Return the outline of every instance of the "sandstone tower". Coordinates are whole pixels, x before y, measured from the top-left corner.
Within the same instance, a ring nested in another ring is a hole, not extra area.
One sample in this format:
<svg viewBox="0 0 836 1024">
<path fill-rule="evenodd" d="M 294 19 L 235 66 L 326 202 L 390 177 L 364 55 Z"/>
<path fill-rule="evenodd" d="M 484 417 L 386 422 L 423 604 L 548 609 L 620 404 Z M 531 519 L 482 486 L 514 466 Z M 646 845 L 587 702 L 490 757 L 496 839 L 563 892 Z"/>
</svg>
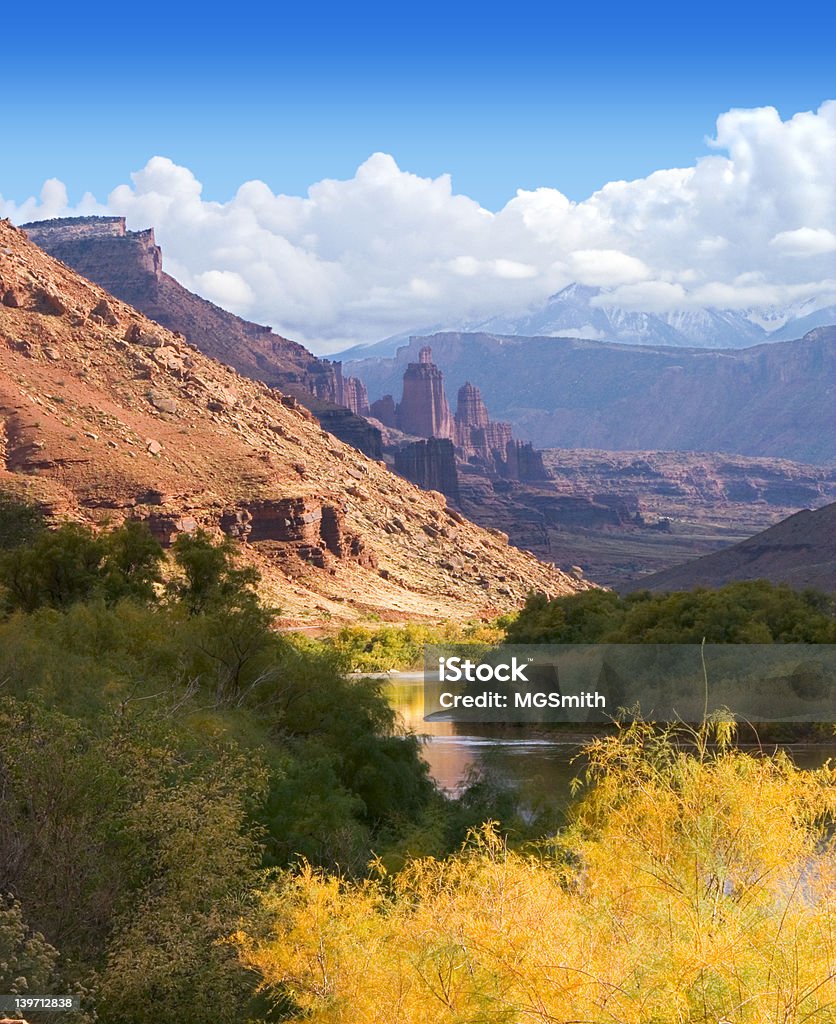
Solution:
<svg viewBox="0 0 836 1024">
<path fill-rule="evenodd" d="M 428 346 L 420 350 L 418 363 L 409 363 L 404 375 L 402 399 L 397 409 L 397 426 L 403 432 L 425 438 L 435 437 L 453 439 L 455 435 L 455 423 L 444 393 L 442 372 L 432 361 L 432 351 Z"/>
</svg>

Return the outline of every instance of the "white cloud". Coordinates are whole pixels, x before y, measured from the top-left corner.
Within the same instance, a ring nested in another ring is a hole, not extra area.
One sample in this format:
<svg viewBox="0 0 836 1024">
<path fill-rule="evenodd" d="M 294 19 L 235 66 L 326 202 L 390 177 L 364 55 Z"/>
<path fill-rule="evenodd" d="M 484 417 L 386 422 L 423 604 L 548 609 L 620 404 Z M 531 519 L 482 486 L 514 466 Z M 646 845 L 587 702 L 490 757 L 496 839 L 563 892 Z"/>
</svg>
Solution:
<svg viewBox="0 0 836 1024">
<path fill-rule="evenodd" d="M 507 280 L 521 280 L 536 277 L 538 273 L 537 267 L 531 265 L 512 260 L 504 259 L 501 258 L 494 261 L 494 271 L 497 277 Z"/>
<path fill-rule="evenodd" d="M 703 238 L 697 242 L 699 251 L 706 254 L 713 254 L 722 251 L 730 246 L 729 240 L 721 235 Z"/>
<path fill-rule="evenodd" d="M 657 280 L 619 286 L 607 294 L 591 300 L 594 306 L 615 306 L 630 310 L 646 312 L 660 312 L 672 309 L 679 309 L 688 304 L 685 291 L 681 285 Z"/>
<path fill-rule="evenodd" d="M 770 240 L 770 244 L 787 254 L 804 257 L 836 252 L 836 233 L 825 228 L 815 228 L 804 227 L 789 231 L 781 231 Z M 836 167 L 833 174 L 836 178 Z"/>
<path fill-rule="evenodd" d="M 219 305 L 239 314 L 245 314 L 256 299 L 252 289 L 240 274 L 233 271 L 210 270 L 195 276 L 194 280 L 197 290 L 204 296 Z"/>
<path fill-rule="evenodd" d="M 568 260 L 575 279 L 582 284 L 605 287 L 632 283 L 643 280 L 650 276 L 648 268 L 640 259 L 612 249 L 588 249 L 572 252 Z"/>
<path fill-rule="evenodd" d="M 305 196 L 276 195 L 261 181 L 245 182 L 227 202 L 206 201 L 194 172 L 158 155 L 101 203 L 88 195 L 73 207 L 61 182 L 49 180 L 38 197 L 18 203 L 0 198 L 0 213 L 18 222 L 68 214 L 107 212 L 126 215 L 130 228 L 155 227 L 168 271 L 201 294 L 324 351 L 434 323 L 481 319 L 525 310 L 573 280 L 614 289 L 604 301 L 651 311 L 707 305 L 740 308 L 832 296 L 836 287 L 836 125 L 836 100 L 783 121 L 773 107 L 729 111 L 718 118 L 710 153 L 688 168 L 662 169 L 640 180 L 611 182 L 582 202 L 574 202 L 552 187 L 520 191 L 497 213 L 454 191 L 449 175 L 426 179 L 400 169 L 390 154 L 372 154 L 349 180 L 326 179 L 312 185 Z"/>
<path fill-rule="evenodd" d="M 593 341 L 602 340 L 606 337 L 605 333 L 588 324 L 578 328 L 572 328 L 562 329 L 557 332 L 550 332 L 549 336 L 565 338 L 574 338 Z"/>
<path fill-rule="evenodd" d="M 10 200 L 5 200 L 0 193 L 0 216 L 11 219 L 16 223 L 24 223 L 30 220 L 54 218 L 71 214 L 81 215 L 104 214 L 108 212 L 107 206 L 100 204 L 88 191 L 75 207 L 70 207 L 66 186 L 59 179 L 51 178 L 44 182 L 38 198 L 30 197 L 21 204 L 17 204 Z"/>
</svg>

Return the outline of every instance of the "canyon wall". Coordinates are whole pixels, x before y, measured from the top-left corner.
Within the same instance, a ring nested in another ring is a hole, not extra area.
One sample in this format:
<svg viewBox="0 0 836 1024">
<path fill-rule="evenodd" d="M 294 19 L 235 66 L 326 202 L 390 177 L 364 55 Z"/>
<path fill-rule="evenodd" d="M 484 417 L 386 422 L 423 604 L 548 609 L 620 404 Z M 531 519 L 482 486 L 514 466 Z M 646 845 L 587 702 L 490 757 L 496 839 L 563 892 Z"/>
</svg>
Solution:
<svg viewBox="0 0 836 1024">
<path fill-rule="evenodd" d="M 733 349 L 694 349 L 628 345 L 571 338 L 503 336 L 485 333 L 443 333 L 411 340 L 394 358 L 357 360 L 345 364 L 346 371 L 363 377 L 372 399 L 395 389 L 404 369 L 421 347 L 432 346 L 434 360 L 452 388 L 476 380 L 493 415 L 511 421 L 514 431 L 540 448 L 714 452 L 783 458 L 817 464 L 836 460 L 836 433 L 833 429 L 833 397 L 836 386 L 836 325 L 817 328 L 797 340 Z"/>
<path fill-rule="evenodd" d="M 395 470 L 407 479 L 425 489 L 439 491 L 458 504 L 460 499 L 458 478 L 453 441 L 447 438 L 430 438 L 410 443 L 396 450 L 394 458 Z"/>
</svg>

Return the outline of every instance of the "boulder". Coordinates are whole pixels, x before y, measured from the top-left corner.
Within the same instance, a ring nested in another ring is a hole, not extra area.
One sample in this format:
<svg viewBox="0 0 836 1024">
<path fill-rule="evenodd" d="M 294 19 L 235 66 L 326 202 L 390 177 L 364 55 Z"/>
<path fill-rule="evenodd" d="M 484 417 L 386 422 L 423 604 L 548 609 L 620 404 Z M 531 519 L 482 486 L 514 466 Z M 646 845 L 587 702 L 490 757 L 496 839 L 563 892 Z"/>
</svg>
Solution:
<svg viewBox="0 0 836 1024">
<path fill-rule="evenodd" d="M 106 299 L 102 298 L 91 311 L 90 317 L 98 320 L 102 323 L 108 326 L 114 326 L 118 325 L 118 318 L 114 313 L 109 303 Z"/>
</svg>

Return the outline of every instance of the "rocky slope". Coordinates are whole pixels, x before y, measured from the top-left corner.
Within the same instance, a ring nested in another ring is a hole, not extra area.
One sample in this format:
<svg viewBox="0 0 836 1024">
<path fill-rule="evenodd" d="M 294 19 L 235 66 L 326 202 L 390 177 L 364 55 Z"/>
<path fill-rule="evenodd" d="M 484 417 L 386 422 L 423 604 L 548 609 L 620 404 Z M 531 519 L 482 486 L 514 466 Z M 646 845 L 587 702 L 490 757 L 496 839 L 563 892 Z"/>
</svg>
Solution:
<svg viewBox="0 0 836 1024">
<path fill-rule="evenodd" d="M 180 332 L 203 353 L 235 368 L 242 375 L 262 381 L 300 399 L 330 431 L 372 457 L 380 457 L 380 435 L 361 417 L 369 408 L 364 385 L 357 379 L 343 379 L 341 363 L 317 358 L 300 344 L 275 334 L 271 328 L 245 320 L 189 291 L 163 270 L 163 257 L 152 230 L 128 231 L 124 217 L 95 217 L 58 218 L 23 225 L 23 230 L 42 249 L 170 330 Z"/>
<path fill-rule="evenodd" d="M 507 544 L 506 537 L 471 525 L 437 493 L 421 491 L 326 432 L 299 403 L 204 356 L 181 335 L 165 329 L 39 250 L 20 230 L 0 221 L 0 486 L 42 502 L 56 516 L 112 524 L 131 516 L 146 519 L 163 542 L 199 525 L 240 538 L 243 552 L 264 572 L 267 596 L 283 609 L 285 623 L 299 624 L 377 616 L 384 618 L 460 619 L 512 609 L 532 587 L 556 594 L 578 588 L 574 580 Z"/>
<path fill-rule="evenodd" d="M 836 327 L 819 327 L 796 341 L 767 344 L 739 350 L 707 350 L 636 346 L 574 339 L 449 333 L 414 339 L 393 358 L 361 360 L 346 364 L 346 370 L 363 378 L 373 401 L 386 393 L 394 394 L 407 364 L 415 361 L 421 348 L 428 345 L 450 388 L 456 388 L 468 381 L 479 387 L 492 414 L 511 423 L 515 432 L 540 448 L 593 448 L 615 450 L 719 451 L 756 456 L 773 456 L 821 464 L 836 459 L 836 433 L 833 429 L 834 396 L 836 392 Z"/>
<path fill-rule="evenodd" d="M 836 593 L 836 502 L 814 511 L 806 510 L 800 511 L 767 530 L 723 550 L 643 578 L 626 589 L 649 589 L 659 591 L 688 590 L 700 586 L 716 587 L 733 581 L 763 579 L 787 583 L 797 588 L 814 587 L 829 593 Z"/>
</svg>

